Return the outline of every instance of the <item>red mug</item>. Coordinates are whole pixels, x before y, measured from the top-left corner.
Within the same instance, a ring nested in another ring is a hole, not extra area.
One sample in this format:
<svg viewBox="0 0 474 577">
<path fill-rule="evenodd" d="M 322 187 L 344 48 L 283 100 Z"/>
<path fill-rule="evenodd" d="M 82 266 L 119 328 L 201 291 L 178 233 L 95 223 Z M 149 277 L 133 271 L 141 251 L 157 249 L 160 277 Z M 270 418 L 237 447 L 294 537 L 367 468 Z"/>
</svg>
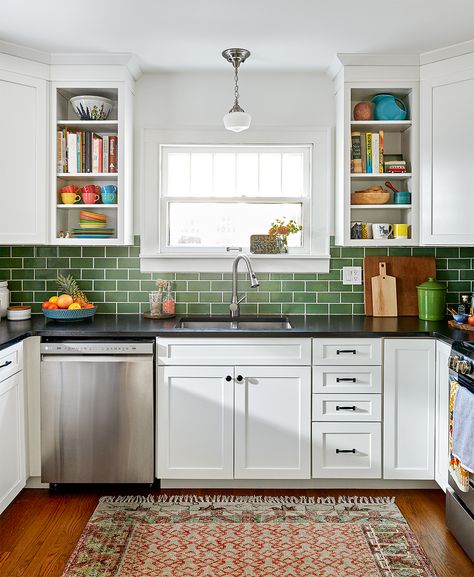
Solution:
<svg viewBox="0 0 474 577">
<path fill-rule="evenodd" d="M 100 187 L 95 185 L 86 185 L 82 187 L 82 199 L 85 204 L 94 204 L 98 202 L 101 196 L 97 193 L 100 191 Z"/>
<path fill-rule="evenodd" d="M 65 186 L 60 189 L 60 193 L 66 193 L 77 194 L 79 190 L 79 189 L 77 186 L 73 185 L 69 185 Z"/>
</svg>

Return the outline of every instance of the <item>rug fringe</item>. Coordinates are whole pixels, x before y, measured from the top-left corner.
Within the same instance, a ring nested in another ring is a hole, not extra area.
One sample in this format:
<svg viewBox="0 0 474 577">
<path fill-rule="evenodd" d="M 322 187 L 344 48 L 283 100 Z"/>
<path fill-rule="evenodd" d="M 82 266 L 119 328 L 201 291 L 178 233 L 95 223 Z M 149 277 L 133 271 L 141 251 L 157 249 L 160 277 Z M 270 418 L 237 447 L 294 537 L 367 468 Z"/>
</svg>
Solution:
<svg viewBox="0 0 474 577">
<path fill-rule="evenodd" d="M 145 496 L 136 495 L 128 496 L 107 496 L 99 498 L 101 503 L 131 504 L 135 505 L 144 504 L 196 505 L 197 504 L 248 504 L 283 505 L 308 505 L 323 504 L 334 505 L 338 504 L 349 505 L 390 504 L 395 503 L 395 497 L 340 496 L 336 499 L 335 497 L 302 497 L 286 496 L 282 497 L 270 496 L 244 496 L 222 495 L 207 495 L 203 496 L 189 494 L 185 495 L 159 495 L 155 496 L 151 495 Z"/>
</svg>

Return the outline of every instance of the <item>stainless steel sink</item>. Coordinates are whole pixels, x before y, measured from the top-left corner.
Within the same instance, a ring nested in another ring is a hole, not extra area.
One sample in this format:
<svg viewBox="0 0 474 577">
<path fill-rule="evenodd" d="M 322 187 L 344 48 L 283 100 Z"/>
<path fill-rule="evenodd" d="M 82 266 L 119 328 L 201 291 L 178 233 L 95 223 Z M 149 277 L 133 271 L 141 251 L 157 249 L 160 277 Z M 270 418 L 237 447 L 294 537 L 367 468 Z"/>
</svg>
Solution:
<svg viewBox="0 0 474 577">
<path fill-rule="evenodd" d="M 222 330 L 271 330 L 287 330 L 293 328 L 287 317 L 240 317 L 233 319 L 226 317 L 182 317 L 177 324 L 176 328 L 203 330 L 209 330 L 213 329 Z"/>
</svg>

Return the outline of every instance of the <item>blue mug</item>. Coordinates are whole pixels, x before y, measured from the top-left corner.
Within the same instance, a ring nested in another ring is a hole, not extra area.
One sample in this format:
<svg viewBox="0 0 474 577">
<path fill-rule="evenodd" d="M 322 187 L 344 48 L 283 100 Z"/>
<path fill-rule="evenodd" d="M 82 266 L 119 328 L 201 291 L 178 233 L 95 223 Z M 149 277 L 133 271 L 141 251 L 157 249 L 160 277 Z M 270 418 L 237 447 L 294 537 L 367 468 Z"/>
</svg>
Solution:
<svg viewBox="0 0 474 577">
<path fill-rule="evenodd" d="M 115 204 L 117 200 L 117 187 L 114 185 L 107 185 L 99 187 L 101 191 L 102 203 L 105 204 Z"/>
</svg>

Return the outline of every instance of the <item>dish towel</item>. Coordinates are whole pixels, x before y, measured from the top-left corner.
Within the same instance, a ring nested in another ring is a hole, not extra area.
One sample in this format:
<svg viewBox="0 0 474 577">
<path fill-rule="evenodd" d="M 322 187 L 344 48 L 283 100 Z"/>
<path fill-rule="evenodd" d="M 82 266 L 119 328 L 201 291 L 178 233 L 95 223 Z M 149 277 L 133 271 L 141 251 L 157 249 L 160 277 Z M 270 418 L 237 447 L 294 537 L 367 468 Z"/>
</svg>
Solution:
<svg viewBox="0 0 474 577">
<path fill-rule="evenodd" d="M 454 445 L 454 430 L 457 428 L 456 434 L 460 436 L 464 430 L 467 439 L 469 429 L 472 438 L 472 413 L 465 423 L 459 420 L 459 414 L 455 415 L 456 402 L 460 389 L 464 389 L 464 387 L 460 387 L 457 381 L 451 379 L 450 384 L 449 421 L 449 455 L 450 459 L 449 466 L 451 474 L 456 483 L 461 491 L 469 492 L 469 471 L 463 465 L 460 459 L 457 455 L 458 451 L 454 451 L 453 445 L 459 450 L 459 445 Z M 474 455 L 472 447 L 470 447 L 471 458 Z M 459 427 L 456 427 L 456 422 L 460 423 Z M 464 407 L 462 410 L 464 415 Z M 466 447 L 469 446 L 467 442 Z M 459 404 L 457 408 L 459 409 Z"/>
</svg>

